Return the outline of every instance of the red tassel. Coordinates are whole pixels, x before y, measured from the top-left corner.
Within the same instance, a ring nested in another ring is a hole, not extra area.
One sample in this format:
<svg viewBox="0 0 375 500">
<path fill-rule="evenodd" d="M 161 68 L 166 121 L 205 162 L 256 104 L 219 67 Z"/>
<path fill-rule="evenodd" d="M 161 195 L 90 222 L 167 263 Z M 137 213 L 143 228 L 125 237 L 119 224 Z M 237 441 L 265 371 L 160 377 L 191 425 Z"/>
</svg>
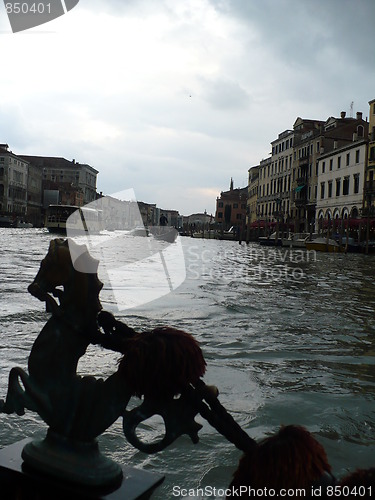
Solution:
<svg viewBox="0 0 375 500">
<path fill-rule="evenodd" d="M 138 333 L 132 338 L 128 340 L 127 349 L 119 364 L 119 372 L 134 396 L 143 397 L 172 397 L 179 394 L 190 384 L 196 384 L 205 373 L 206 363 L 197 341 L 190 334 L 183 331 L 167 327 L 154 329 L 150 332 Z"/>
<path fill-rule="evenodd" d="M 245 454 L 240 460 L 238 468 L 235 473 L 231 486 L 235 487 L 246 486 L 257 489 L 266 487 L 278 490 L 282 488 L 304 488 L 309 489 L 314 481 L 319 480 L 323 473 L 331 471 L 324 448 L 307 430 L 299 426 L 290 425 L 281 428 L 277 434 L 262 441 L 250 452 Z"/>
</svg>

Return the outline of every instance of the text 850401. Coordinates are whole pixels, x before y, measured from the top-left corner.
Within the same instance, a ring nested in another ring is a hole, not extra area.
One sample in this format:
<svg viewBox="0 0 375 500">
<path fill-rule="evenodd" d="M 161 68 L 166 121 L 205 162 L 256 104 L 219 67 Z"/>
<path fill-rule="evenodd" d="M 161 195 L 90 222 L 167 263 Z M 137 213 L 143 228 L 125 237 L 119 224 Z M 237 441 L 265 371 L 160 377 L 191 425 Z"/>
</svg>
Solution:
<svg viewBox="0 0 375 500">
<path fill-rule="evenodd" d="M 10 2 L 5 4 L 6 10 L 8 14 L 51 14 L 51 3 L 45 3 L 41 2 L 29 4 L 24 2 L 24 3 L 17 2 L 11 3 Z"/>
</svg>

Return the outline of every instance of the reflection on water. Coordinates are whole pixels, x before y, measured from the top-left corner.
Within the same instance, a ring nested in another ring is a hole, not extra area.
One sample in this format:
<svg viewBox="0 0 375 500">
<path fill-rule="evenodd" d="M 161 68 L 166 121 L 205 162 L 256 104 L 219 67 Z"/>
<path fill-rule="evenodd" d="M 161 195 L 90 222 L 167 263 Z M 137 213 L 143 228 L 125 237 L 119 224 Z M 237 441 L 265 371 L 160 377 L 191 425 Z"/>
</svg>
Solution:
<svg viewBox="0 0 375 500">
<path fill-rule="evenodd" d="M 242 245 L 233 242 L 184 238 L 183 243 L 187 278 L 179 288 L 167 296 L 134 309 L 118 312 L 104 269 L 99 268 L 99 276 L 105 284 L 101 297 L 104 307 L 136 329 L 147 329 L 166 324 L 190 331 L 200 340 L 208 365 L 205 381 L 219 386 L 221 401 L 249 434 L 257 440 L 274 431 L 282 424 L 296 423 L 306 426 L 324 445 L 336 475 L 340 476 L 350 468 L 375 466 L 375 444 L 375 288 L 373 280 L 374 257 L 354 254 L 328 254 L 260 247 L 256 244 Z M 0 378 L 0 398 L 5 396 L 9 370 L 13 366 L 27 367 L 27 353 L 47 318 L 43 305 L 27 294 L 27 287 L 36 273 L 41 259 L 46 253 L 51 236 L 40 229 L 2 229 L 1 251 L 2 264 L 0 286 L 2 332 Z M 172 498 L 173 485 L 188 488 L 209 486 L 226 487 L 241 454 L 205 422 L 197 446 L 184 437 L 156 456 L 146 456 L 125 443 L 120 419 L 100 439 L 102 448 L 116 460 L 164 473 L 167 479 L 154 495 L 156 499 Z M 46 427 L 37 416 L 28 411 L 24 417 L 1 415 L 0 445 L 4 446 L 27 435 L 43 435 Z M 117 355 L 92 346 L 79 365 L 81 373 L 107 377 L 116 369 Z M 158 435 L 160 423 L 151 424 L 151 432 Z"/>
</svg>

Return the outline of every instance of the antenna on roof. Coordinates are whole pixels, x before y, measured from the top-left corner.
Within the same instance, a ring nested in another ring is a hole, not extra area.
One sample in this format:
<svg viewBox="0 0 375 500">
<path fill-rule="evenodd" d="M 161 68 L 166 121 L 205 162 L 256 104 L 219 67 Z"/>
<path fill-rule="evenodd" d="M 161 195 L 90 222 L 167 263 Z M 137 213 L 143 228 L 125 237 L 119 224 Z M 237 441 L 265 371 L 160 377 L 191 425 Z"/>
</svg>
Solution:
<svg viewBox="0 0 375 500">
<path fill-rule="evenodd" d="M 353 111 L 354 101 L 352 101 L 350 105 L 350 117 L 353 118 Z"/>
</svg>

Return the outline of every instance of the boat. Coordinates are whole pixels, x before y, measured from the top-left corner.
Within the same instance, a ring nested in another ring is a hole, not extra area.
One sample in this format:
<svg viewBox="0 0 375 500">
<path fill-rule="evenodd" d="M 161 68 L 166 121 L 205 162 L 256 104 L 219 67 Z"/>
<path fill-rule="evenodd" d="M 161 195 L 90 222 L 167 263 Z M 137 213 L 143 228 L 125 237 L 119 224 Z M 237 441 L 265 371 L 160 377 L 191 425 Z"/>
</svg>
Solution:
<svg viewBox="0 0 375 500">
<path fill-rule="evenodd" d="M 219 230 L 217 238 L 221 240 L 234 240 L 237 238 L 238 234 L 238 233 L 235 227 L 233 225 L 228 231 L 224 231 L 220 232 Z"/>
<path fill-rule="evenodd" d="M 220 235 L 214 230 L 205 230 L 207 231 L 202 231 L 194 232 L 192 235 L 193 238 L 215 239 L 218 239 Z"/>
<path fill-rule="evenodd" d="M 16 220 L 15 219 L 12 215 L 0 215 L 0 227 L 4 228 L 15 227 Z"/>
<path fill-rule="evenodd" d="M 289 238 L 282 238 L 282 245 L 283 247 L 294 248 L 301 248 L 305 249 L 306 247 L 305 243 L 309 240 L 313 240 L 317 238 L 318 237 L 318 233 L 290 233 L 288 237 Z"/>
<path fill-rule="evenodd" d="M 282 245 L 282 241 L 281 234 L 276 240 L 277 233 L 275 232 L 271 234 L 271 235 L 263 237 L 259 237 L 258 240 L 259 244 L 263 246 L 280 246 Z"/>
<path fill-rule="evenodd" d="M 339 252 L 343 252 L 344 250 L 343 246 L 336 241 L 332 239 L 325 237 L 319 237 L 311 241 L 306 241 L 305 244 L 307 250 L 313 250 L 317 251 L 334 253 Z"/>
<path fill-rule="evenodd" d="M 176 239 L 179 233 L 178 232 L 174 227 L 168 226 L 152 226 L 154 227 L 150 227 L 149 231 L 152 236 L 156 239 L 161 241 L 165 241 L 169 243 L 173 243 Z"/>
<path fill-rule="evenodd" d="M 136 227 L 132 229 L 129 231 L 129 235 L 133 236 L 137 236 L 148 237 L 149 235 L 149 229 L 144 226 L 136 226 Z"/>
<path fill-rule="evenodd" d="M 99 232 L 102 228 L 101 215 L 100 211 L 86 206 L 64 205 L 49 205 L 46 211 L 45 222 L 45 226 L 50 232 L 59 233 L 66 235 L 68 231 L 71 234 L 76 234 L 89 233 L 94 234 Z"/>
<path fill-rule="evenodd" d="M 27 222 L 21 219 L 17 219 L 16 223 L 16 227 L 19 228 L 32 228 L 33 226 L 33 224 L 29 222 Z"/>
<path fill-rule="evenodd" d="M 341 243 L 342 247 L 345 252 L 354 253 L 359 253 L 363 251 L 363 249 L 362 245 L 357 242 L 354 238 L 350 237 L 342 237 L 342 239 Z"/>
</svg>

